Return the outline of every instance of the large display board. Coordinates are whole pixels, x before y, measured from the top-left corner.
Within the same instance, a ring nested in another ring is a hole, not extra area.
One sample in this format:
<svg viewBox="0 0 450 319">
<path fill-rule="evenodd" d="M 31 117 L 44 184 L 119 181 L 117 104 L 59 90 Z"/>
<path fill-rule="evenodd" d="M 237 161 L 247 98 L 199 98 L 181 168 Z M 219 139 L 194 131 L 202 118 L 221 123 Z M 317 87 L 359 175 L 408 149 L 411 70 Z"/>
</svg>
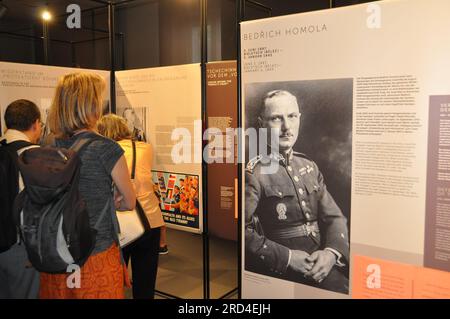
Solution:
<svg viewBox="0 0 450 319">
<path fill-rule="evenodd" d="M 152 169 L 155 191 L 160 199 L 164 220 L 169 227 L 200 233 L 202 229 L 203 210 L 202 205 L 202 149 L 201 96 L 201 71 L 199 63 L 186 65 L 120 71 L 116 72 L 116 96 L 117 114 L 123 116 L 128 122 L 135 138 L 146 141 L 152 144 L 154 152 Z"/>
<path fill-rule="evenodd" d="M 4 132 L 5 128 L 4 121 L 4 113 L 7 106 L 16 99 L 27 99 L 32 101 L 41 109 L 42 121 L 44 124 L 43 135 L 48 134 L 48 128 L 46 124 L 47 115 L 53 98 L 55 88 L 60 77 L 66 74 L 77 72 L 88 72 L 97 73 L 105 79 L 104 108 L 104 112 L 109 112 L 109 105 L 110 95 L 109 91 L 110 85 L 110 72 L 108 71 L 72 68 L 49 66 L 0 62 L 0 112 L 1 116 L 0 135 Z"/>
<path fill-rule="evenodd" d="M 216 130 L 215 134 L 211 133 L 209 140 L 211 145 L 215 144 L 208 155 L 212 162 L 208 164 L 208 230 L 211 235 L 230 240 L 237 240 L 238 197 L 237 166 L 237 151 L 234 130 L 237 126 L 237 61 L 217 61 L 206 64 L 207 78 L 207 101 L 206 105 L 208 118 L 207 127 Z"/>
<path fill-rule="evenodd" d="M 280 163 L 275 174 L 262 176 L 262 158 L 245 158 L 243 177 L 243 191 L 242 296 L 248 298 L 450 298 L 450 186 L 449 137 L 450 96 L 449 51 L 450 21 L 447 15 L 450 5 L 447 0 L 392 0 L 241 23 L 241 40 L 243 112 L 245 129 L 275 123 L 287 123 L 281 130 L 279 145 L 284 146 L 295 140 L 293 150 L 304 154 L 295 154 L 289 159 L 273 157 L 268 161 Z M 319 261 L 311 256 L 316 249 L 325 250 L 339 258 L 329 272 L 326 266 L 320 270 L 313 268 Z M 243 139 L 247 151 L 251 144 Z"/>
</svg>

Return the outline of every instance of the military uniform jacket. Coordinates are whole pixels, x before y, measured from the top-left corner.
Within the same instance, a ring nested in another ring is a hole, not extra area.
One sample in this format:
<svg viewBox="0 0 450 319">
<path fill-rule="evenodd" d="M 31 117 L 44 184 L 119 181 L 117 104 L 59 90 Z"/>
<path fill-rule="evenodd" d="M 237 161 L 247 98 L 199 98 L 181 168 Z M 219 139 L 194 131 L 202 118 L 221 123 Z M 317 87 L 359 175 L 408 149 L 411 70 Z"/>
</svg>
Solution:
<svg viewBox="0 0 450 319">
<path fill-rule="evenodd" d="M 305 227 L 308 231 L 306 237 L 310 237 L 317 245 L 314 250 L 328 248 L 335 250 L 341 254 L 346 264 L 349 259 L 349 245 L 347 223 L 346 219 L 330 194 L 327 190 L 323 176 L 314 162 L 308 159 L 301 153 L 292 152 L 287 160 L 279 154 L 273 154 L 264 157 L 260 155 L 249 161 L 246 169 L 245 180 L 245 191 L 246 253 L 251 257 L 256 258 L 268 269 L 280 274 L 286 271 L 289 260 L 289 247 L 285 244 L 280 244 L 275 234 L 287 233 L 297 227 Z M 269 165 L 274 165 L 277 161 L 279 165 L 275 172 L 266 175 Z M 310 225 L 317 225 L 309 230 Z"/>
</svg>

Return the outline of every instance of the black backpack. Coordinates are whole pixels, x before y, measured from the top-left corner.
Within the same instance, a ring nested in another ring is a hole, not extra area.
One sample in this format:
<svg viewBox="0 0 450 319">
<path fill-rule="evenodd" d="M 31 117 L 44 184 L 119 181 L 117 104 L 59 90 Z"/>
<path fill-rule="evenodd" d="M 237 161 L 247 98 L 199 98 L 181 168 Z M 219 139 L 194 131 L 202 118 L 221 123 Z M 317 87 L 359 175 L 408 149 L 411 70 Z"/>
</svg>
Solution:
<svg viewBox="0 0 450 319">
<path fill-rule="evenodd" d="M 93 229 L 90 226 L 89 217 L 84 200 L 80 197 L 79 188 L 80 170 L 82 163 L 79 155 L 85 147 L 97 139 L 82 134 L 70 149 L 54 147 L 47 147 L 35 148 L 24 151 L 19 158 L 19 166 L 26 188 L 17 196 L 14 209 L 16 222 L 20 230 L 21 237 L 25 245 L 31 263 L 39 272 L 56 273 L 66 273 L 69 265 L 75 264 L 81 267 L 94 249 L 97 227 L 103 218 L 110 211 L 109 202 L 105 207 Z"/>
<path fill-rule="evenodd" d="M 26 141 L 17 141 L 7 144 L 5 139 L 0 142 L 0 253 L 6 251 L 19 240 L 16 227 L 13 220 L 13 206 L 14 200 L 19 191 L 19 180 L 18 157 L 17 152 L 21 149 L 35 144 L 33 144 Z"/>
</svg>

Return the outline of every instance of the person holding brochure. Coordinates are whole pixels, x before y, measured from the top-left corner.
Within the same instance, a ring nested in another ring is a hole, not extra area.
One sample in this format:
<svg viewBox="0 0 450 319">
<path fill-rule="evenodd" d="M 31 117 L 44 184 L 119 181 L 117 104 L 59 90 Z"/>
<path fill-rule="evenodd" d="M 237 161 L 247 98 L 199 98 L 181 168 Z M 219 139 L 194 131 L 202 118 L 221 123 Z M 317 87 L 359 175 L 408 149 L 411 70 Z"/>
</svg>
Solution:
<svg viewBox="0 0 450 319">
<path fill-rule="evenodd" d="M 296 97 L 286 90 L 275 90 L 267 93 L 263 99 L 258 119 L 260 128 L 279 129 L 279 135 L 269 146 L 269 155 L 259 155 L 248 162 L 245 175 L 245 253 L 246 270 L 341 293 L 348 293 L 348 277 L 349 243 L 347 221 L 327 189 L 324 178 L 317 165 L 303 154 L 293 151 L 293 147 L 298 138 L 301 115 Z M 274 164 L 276 168 L 273 174 L 264 169 Z"/>
<path fill-rule="evenodd" d="M 151 229 L 147 231 L 138 239 L 124 248 L 123 253 L 126 264 L 131 258 L 132 272 L 132 286 L 134 299 L 153 299 L 156 281 L 157 273 L 161 228 L 164 223 L 157 196 L 155 195 L 151 169 L 152 159 L 152 149 L 150 144 L 143 142 L 135 141 L 136 158 L 135 175 L 134 183 L 137 199 L 141 205 L 149 223 Z M 129 169 L 132 167 L 133 155 L 133 150 L 132 133 L 129 129 L 125 119 L 119 116 L 113 114 L 109 114 L 102 117 L 98 122 L 97 126 L 99 133 L 116 141 L 123 148 Z"/>
</svg>

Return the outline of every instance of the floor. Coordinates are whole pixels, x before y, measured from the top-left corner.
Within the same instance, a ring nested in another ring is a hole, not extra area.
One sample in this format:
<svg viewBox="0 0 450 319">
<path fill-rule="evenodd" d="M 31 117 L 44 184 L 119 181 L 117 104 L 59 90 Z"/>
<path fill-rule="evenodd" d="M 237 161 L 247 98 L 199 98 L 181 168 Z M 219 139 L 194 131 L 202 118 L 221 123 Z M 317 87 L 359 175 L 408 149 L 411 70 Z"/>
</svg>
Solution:
<svg viewBox="0 0 450 319">
<path fill-rule="evenodd" d="M 175 297 L 186 299 L 203 299 L 203 248 L 202 235 L 167 228 L 167 240 L 169 253 L 165 255 L 160 255 L 155 298 L 160 299 Z M 238 286 L 237 266 L 238 258 L 237 242 L 222 239 L 215 237 L 210 237 L 209 242 L 210 247 L 209 251 L 210 273 L 210 299 L 217 299 L 223 297 L 231 299 L 237 298 L 237 291 L 232 292 Z M 126 291 L 127 298 L 131 298 L 131 291 Z"/>
</svg>

